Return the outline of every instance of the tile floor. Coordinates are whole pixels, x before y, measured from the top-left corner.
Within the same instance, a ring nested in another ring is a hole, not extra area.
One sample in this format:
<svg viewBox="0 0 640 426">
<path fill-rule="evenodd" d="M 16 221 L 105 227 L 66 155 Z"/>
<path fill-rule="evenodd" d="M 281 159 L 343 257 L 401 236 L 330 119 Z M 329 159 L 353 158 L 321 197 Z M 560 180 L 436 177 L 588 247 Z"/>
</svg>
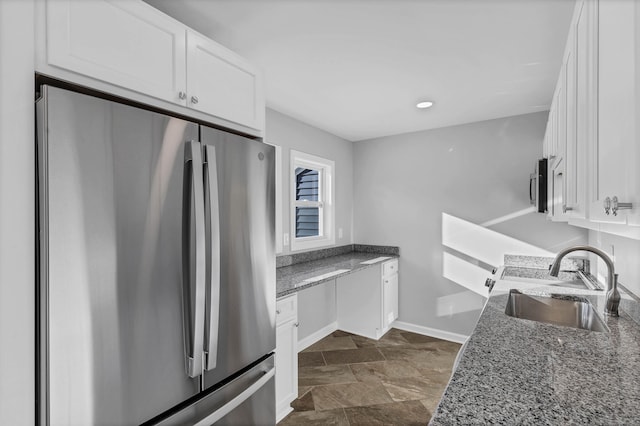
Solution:
<svg viewBox="0 0 640 426">
<path fill-rule="evenodd" d="M 397 329 L 392 329 L 377 341 L 341 331 L 335 332 L 299 353 L 299 397 L 292 404 L 294 411 L 278 424 L 282 426 L 300 425 L 426 425 L 436 407 L 447 384 L 456 355 L 461 345 Z"/>
</svg>

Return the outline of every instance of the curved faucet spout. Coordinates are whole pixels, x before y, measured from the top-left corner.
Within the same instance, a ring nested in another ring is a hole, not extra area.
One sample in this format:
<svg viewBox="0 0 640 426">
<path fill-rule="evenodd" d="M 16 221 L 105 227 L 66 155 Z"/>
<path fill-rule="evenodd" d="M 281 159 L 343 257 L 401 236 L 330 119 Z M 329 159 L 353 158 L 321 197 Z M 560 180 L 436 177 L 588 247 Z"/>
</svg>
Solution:
<svg viewBox="0 0 640 426">
<path fill-rule="evenodd" d="M 568 254 L 575 251 L 587 251 L 597 255 L 607 264 L 608 272 L 606 286 L 605 315 L 618 316 L 618 308 L 620 300 L 620 295 L 617 289 L 617 284 L 618 274 L 615 274 L 613 261 L 611 259 L 606 253 L 592 246 L 580 245 L 578 246 L 574 246 L 561 250 L 556 256 L 550 268 L 550 276 L 558 276 L 562 259 Z"/>
</svg>

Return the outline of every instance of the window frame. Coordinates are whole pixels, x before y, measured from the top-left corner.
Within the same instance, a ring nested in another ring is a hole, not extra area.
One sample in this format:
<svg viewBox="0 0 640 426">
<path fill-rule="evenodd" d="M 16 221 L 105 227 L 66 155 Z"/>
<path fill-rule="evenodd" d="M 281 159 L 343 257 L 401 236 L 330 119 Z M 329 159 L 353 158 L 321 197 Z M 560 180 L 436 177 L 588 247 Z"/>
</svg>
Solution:
<svg viewBox="0 0 640 426">
<path fill-rule="evenodd" d="M 335 169 L 335 161 L 299 151 L 291 150 L 290 161 L 290 172 L 289 176 L 291 183 L 290 188 L 290 235 L 291 251 L 296 251 L 335 245 L 334 218 L 335 214 L 334 205 L 335 181 L 334 177 Z M 309 169 L 318 170 L 318 201 L 296 201 L 296 170 L 299 166 Z M 318 223 L 319 236 L 296 237 L 296 209 L 300 207 L 318 207 L 319 218 Z"/>
</svg>

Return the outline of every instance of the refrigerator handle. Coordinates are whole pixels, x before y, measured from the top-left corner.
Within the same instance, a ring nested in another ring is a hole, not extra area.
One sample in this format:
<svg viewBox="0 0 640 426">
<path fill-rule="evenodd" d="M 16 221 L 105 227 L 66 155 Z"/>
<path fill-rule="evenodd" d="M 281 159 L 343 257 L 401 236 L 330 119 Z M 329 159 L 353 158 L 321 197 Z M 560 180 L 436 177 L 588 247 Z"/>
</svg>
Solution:
<svg viewBox="0 0 640 426">
<path fill-rule="evenodd" d="M 223 406 L 206 417 L 197 422 L 194 426 L 205 426 L 214 424 L 232 411 L 253 395 L 275 375 L 275 368 L 272 368 L 263 375 L 252 384 L 239 394 L 236 396 Z"/>
<path fill-rule="evenodd" d="M 203 184 L 203 167 L 201 145 L 197 142 L 190 141 L 185 144 L 183 189 L 182 237 L 183 241 L 183 305 L 185 337 L 186 367 L 187 375 L 191 378 L 201 376 L 203 365 L 203 346 L 205 318 L 205 281 L 206 277 L 204 197 Z"/>
<path fill-rule="evenodd" d="M 205 348 L 205 370 L 211 370 L 216 367 L 217 357 L 219 326 L 220 296 L 220 229 L 218 183 L 215 146 L 204 145 L 204 161 L 206 196 L 207 202 L 206 211 L 209 227 L 208 241 L 209 245 L 209 251 L 207 257 L 207 280 L 208 284 L 207 293 L 207 316 Z"/>
</svg>

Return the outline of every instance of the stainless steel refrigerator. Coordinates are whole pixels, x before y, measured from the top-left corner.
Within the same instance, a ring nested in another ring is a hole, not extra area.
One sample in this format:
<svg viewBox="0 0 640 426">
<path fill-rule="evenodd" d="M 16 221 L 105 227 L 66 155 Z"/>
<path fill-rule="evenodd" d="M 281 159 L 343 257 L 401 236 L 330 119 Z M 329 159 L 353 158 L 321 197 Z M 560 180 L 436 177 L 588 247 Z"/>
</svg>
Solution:
<svg viewBox="0 0 640 426">
<path fill-rule="evenodd" d="M 275 424 L 274 356 L 275 342 L 274 147 L 252 139 L 152 111 L 48 85 L 42 85 L 36 107 L 38 134 L 39 309 L 38 330 L 38 408 L 41 425 L 227 424 Z"/>
</svg>

